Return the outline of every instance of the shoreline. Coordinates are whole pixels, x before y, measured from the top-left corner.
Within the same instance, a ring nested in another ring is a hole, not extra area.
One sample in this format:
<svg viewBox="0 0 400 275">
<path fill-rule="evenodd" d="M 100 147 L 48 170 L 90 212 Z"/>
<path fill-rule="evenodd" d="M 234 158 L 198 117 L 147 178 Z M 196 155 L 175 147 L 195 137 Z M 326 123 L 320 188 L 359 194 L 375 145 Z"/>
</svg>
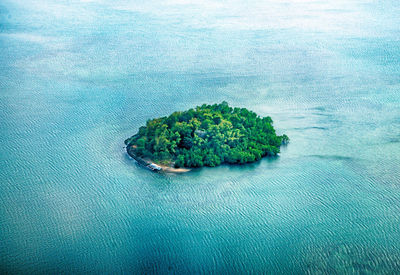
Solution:
<svg viewBox="0 0 400 275">
<path fill-rule="evenodd" d="M 140 157 L 136 155 L 133 151 L 134 151 L 134 147 L 132 146 L 127 146 L 126 149 L 128 155 L 134 159 L 140 164 L 153 171 L 157 171 L 148 167 L 148 165 L 153 164 L 155 164 L 161 168 L 160 172 L 175 173 L 185 173 L 191 171 L 191 169 L 187 168 L 177 168 L 165 165 L 160 164 L 155 162 L 150 159 Z"/>
</svg>

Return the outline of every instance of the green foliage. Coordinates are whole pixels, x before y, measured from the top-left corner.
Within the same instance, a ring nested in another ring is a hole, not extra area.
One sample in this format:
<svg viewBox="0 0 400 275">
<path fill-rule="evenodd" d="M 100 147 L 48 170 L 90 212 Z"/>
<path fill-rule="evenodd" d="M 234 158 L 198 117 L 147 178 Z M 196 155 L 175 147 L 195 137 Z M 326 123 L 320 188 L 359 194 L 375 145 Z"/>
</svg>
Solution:
<svg viewBox="0 0 400 275">
<path fill-rule="evenodd" d="M 140 156 L 149 158 L 155 161 L 165 162 L 170 161 L 174 163 L 175 167 L 188 167 L 217 166 L 223 163 L 233 163 L 242 164 L 256 161 L 265 156 L 271 156 L 279 153 L 281 145 L 289 142 L 287 135 L 277 136 L 273 127 L 273 120 L 269 117 L 260 117 L 255 113 L 244 108 L 233 108 L 224 102 L 220 104 L 208 105 L 204 104 L 195 108 L 182 112 L 174 112 L 170 116 L 148 120 L 145 126 L 140 127 L 138 133 L 125 141 L 126 145 L 135 148 L 135 153 Z"/>
</svg>

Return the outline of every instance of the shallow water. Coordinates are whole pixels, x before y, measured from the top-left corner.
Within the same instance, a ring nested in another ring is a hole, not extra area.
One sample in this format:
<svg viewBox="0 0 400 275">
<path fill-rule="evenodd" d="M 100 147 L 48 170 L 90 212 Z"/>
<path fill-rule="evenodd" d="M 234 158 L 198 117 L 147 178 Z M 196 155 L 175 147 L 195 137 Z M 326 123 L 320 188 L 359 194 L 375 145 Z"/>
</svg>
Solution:
<svg viewBox="0 0 400 275">
<path fill-rule="evenodd" d="M 167 273 L 304 273 L 319 274 L 400 273 L 400 47 L 400 5 L 398 1 L 305 1 L 206 1 L 201 4 L 189 0 L 136 2 L 116 1 L 40 1 L 4 0 L 0 5 L 0 273 Z M 140 167 L 124 153 L 123 142 L 149 119 L 205 103 L 224 101 L 273 117 L 277 133 L 286 133 L 292 140 L 278 158 L 268 159 L 247 166 L 225 166 L 198 170 L 182 175 L 165 175 L 152 173 Z"/>
</svg>

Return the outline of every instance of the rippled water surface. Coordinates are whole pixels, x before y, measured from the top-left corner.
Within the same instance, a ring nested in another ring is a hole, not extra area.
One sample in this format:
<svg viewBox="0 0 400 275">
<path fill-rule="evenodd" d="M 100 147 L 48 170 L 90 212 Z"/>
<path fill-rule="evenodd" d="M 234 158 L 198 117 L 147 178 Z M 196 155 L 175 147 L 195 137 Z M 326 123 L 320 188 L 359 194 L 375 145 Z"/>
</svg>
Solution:
<svg viewBox="0 0 400 275">
<path fill-rule="evenodd" d="M 230 274 L 250 272 L 332 274 L 400 273 L 400 5 L 398 0 L 345 0 L 316 1 L 310 0 L 208 1 L 84 1 L 2 0 L 0 7 L 0 273 L 144 273 L 177 274 L 209 272 Z M 292 140 L 279 157 L 244 166 L 226 166 L 198 170 L 182 175 L 154 174 L 140 167 L 124 153 L 123 141 L 149 119 L 205 103 L 224 101 L 273 117 L 278 134 L 286 133 Z"/>
</svg>

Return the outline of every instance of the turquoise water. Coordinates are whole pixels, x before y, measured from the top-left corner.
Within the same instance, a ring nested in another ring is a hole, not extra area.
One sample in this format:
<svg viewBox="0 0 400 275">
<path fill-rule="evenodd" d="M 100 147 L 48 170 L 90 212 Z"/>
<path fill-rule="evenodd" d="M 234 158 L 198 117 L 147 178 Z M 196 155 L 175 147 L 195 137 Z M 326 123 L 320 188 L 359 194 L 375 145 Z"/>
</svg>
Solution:
<svg viewBox="0 0 400 275">
<path fill-rule="evenodd" d="M 62 1 L 2 0 L 0 8 L 0 273 L 44 274 L 75 273 L 134 273 L 153 274 L 224 273 L 361 274 L 375 273 L 400 274 L 400 2 L 394 0 L 264 1 L 193 1 L 189 0 L 136 2 L 118 1 Z M 198 170 L 182 175 L 155 174 L 142 168 L 126 155 L 122 142 L 149 119 L 205 103 L 223 102 L 251 109 L 263 116 L 270 115 L 279 134 L 286 133 L 292 140 L 278 158 L 268 159 L 246 166 L 226 166 Z"/>
</svg>

